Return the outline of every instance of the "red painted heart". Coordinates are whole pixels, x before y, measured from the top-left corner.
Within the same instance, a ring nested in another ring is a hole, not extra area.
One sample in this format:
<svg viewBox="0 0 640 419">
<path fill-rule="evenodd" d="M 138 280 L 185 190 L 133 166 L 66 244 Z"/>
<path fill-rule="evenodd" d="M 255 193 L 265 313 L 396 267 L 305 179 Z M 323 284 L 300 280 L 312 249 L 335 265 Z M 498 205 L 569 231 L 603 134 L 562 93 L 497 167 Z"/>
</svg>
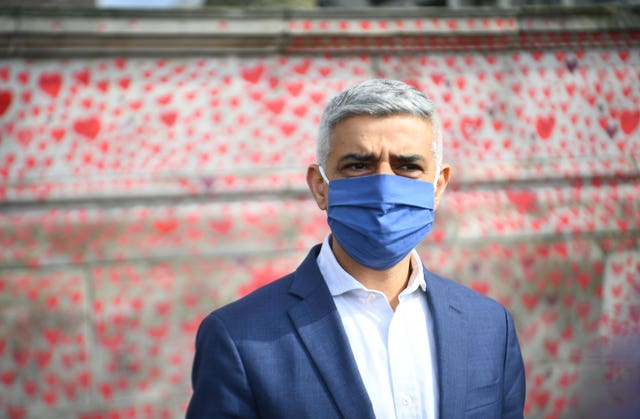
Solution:
<svg viewBox="0 0 640 419">
<path fill-rule="evenodd" d="M 99 132 L 100 132 L 101 126 L 100 120 L 96 117 L 89 117 L 87 118 L 79 119 L 75 121 L 73 127 L 75 132 L 81 135 L 90 139 L 95 139 Z"/>
<path fill-rule="evenodd" d="M 465 139 L 471 139 L 477 131 L 479 131 L 483 123 L 483 119 L 480 117 L 464 117 L 460 122 L 460 129 Z"/>
<path fill-rule="evenodd" d="M 60 91 L 62 84 L 62 78 L 61 74 L 57 73 L 43 73 L 39 78 L 38 83 L 39 87 L 47 94 L 53 98 L 57 97 Z"/>
<path fill-rule="evenodd" d="M 177 118 L 177 112 L 175 111 L 168 111 L 170 112 L 166 112 L 161 115 L 161 119 L 164 124 L 170 127 L 173 126 Z"/>
<path fill-rule="evenodd" d="M 548 139 L 551 135 L 553 131 L 555 124 L 555 116 L 549 116 L 547 117 L 538 117 L 536 121 L 536 130 L 540 138 L 544 140 Z"/>
<path fill-rule="evenodd" d="M 8 90 L 1 90 L 0 93 L 0 117 L 5 114 L 5 113 L 9 108 L 12 102 L 13 96 L 12 97 L 12 92 Z"/>
<path fill-rule="evenodd" d="M 620 118 L 621 128 L 624 133 L 628 135 L 634 132 L 637 128 L 640 122 L 640 110 L 623 110 L 620 114 Z"/>
<path fill-rule="evenodd" d="M 243 69 L 241 72 L 242 77 L 247 81 L 254 84 L 258 82 L 265 70 L 265 66 L 261 64 L 257 66 L 252 68 Z"/>
</svg>

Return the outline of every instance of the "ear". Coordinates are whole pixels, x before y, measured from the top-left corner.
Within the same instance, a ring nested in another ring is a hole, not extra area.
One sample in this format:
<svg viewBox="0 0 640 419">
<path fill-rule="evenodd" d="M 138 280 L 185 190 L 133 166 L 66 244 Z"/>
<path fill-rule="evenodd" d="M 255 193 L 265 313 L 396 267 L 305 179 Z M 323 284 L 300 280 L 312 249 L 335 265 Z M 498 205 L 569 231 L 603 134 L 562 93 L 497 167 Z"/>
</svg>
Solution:
<svg viewBox="0 0 640 419">
<path fill-rule="evenodd" d="M 311 164 L 308 168 L 306 178 L 308 186 L 318 206 L 322 210 L 326 210 L 328 205 L 328 185 L 324 181 L 320 173 L 318 164 Z"/>
<path fill-rule="evenodd" d="M 441 168 L 439 173 L 436 187 L 435 194 L 434 210 L 437 210 L 442 196 L 449 182 L 451 174 L 451 166 L 445 163 Z"/>
</svg>

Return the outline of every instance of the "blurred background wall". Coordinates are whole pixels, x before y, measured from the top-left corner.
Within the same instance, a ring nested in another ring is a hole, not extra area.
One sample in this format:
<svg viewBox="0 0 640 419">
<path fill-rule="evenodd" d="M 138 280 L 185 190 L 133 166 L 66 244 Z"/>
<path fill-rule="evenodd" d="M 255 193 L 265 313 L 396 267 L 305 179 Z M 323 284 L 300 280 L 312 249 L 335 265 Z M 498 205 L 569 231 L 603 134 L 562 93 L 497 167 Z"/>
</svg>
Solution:
<svg viewBox="0 0 640 419">
<path fill-rule="evenodd" d="M 204 8 L 156 11 L 79 8 L 0 8 L 0 404 L 0 418 L 182 418 L 190 393 L 190 371 L 196 327 L 206 313 L 295 268 L 310 247 L 328 234 L 325 216 L 311 200 L 304 179 L 306 165 L 314 162 L 316 126 L 326 101 L 344 87 L 371 77 L 397 78 L 426 91 L 440 107 L 445 129 L 445 159 L 454 166 L 453 181 L 437 216 L 434 230 L 419 248 L 426 265 L 504 303 L 514 315 L 527 366 L 527 418 L 638 418 L 640 377 L 640 19 L 633 5 L 601 8 L 464 8 L 444 7 L 265 9 Z"/>
</svg>

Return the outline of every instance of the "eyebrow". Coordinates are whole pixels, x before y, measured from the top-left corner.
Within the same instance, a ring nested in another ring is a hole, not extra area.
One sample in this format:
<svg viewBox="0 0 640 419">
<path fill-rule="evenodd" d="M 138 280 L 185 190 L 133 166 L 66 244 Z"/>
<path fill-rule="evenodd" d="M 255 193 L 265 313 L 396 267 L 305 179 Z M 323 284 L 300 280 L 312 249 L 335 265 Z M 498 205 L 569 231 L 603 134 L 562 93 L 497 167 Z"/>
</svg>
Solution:
<svg viewBox="0 0 640 419">
<path fill-rule="evenodd" d="M 370 161 L 378 159 L 371 153 L 359 152 L 355 152 L 351 153 L 348 153 L 342 156 L 339 160 L 339 162 L 350 161 Z M 396 155 L 392 156 L 392 159 L 399 162 L 406 163 L 422 162 L 426 161 L 422 155 L 416 154 L 410 155 Z"/>
<path fill-rule="evenodd" d="M 355 152 L 351 153 L 348 153 L 339 158 L 339 163 L 346 161 L 357 161 L 361 162 L 366 161 L 371 161 L 376 159 L 374 155 L 371 153 L 359 152 L 361 153 Z"/>
<path fill-rule="evenodd" d="M 405 163 L 425 162 L 426 160 L 422 155 L 416 154 L 412 154 L 414 155 L 401 155 L 393 156 L 394 159 L 400 162 Z"/>
</svg>

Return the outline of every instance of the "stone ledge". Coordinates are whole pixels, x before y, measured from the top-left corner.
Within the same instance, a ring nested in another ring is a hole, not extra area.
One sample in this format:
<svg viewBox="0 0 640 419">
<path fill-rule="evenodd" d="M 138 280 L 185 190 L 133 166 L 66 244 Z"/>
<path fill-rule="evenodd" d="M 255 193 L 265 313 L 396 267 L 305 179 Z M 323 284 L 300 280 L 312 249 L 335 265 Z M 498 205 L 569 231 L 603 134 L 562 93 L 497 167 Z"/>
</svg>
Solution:
<svg viewBox="0 0 640 419">
<path fill-rule="evenodd" d="M 590 8 L 445 9 L 433 8 L 271 10 L 246 10 L 214 9 L 167 11 L 132 11 L 43 8 L 0 8 L 0 56 L 14 57 L 141 55 L 245 54 L 354 52 L 361 51 L 399 51 L 476 49 L 483 46 L 493 50 L 531 47 L 546 48 L 573 42 L 585 42 L 604 47 L 610 45 L 630 45 L 638 40 L 640 17 L 634 7 Z"/>
</svg>

